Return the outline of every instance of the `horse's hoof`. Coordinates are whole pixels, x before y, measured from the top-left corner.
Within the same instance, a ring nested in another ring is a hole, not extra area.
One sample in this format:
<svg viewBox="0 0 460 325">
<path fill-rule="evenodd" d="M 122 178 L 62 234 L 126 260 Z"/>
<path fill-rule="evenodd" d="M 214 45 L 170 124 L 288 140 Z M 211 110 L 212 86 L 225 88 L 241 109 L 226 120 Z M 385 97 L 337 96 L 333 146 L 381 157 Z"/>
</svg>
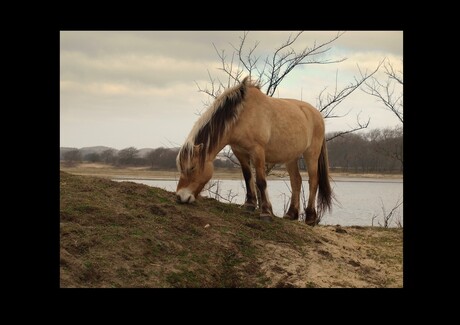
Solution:
<svg viewBox="0 0 460 325">
<path fill-rule="evenodd" d="M 319 223 L 319 222 L 316 211 L 314 209 L 308 208 L 305 211 L 305 223 L 308 225 L 313 227 L 314 226 Z"/>
<path fill-rule="evenodd" d="M 283 219 L 292 220 L 296 220 L 299 218 L 288 214 L 285 214 L 283 217 Z"/>
<path fill-rule="evenodd" d="M 244 204 L 243 207 L 244 207 L 246 211 L 250 212 L 254 212 L 256 210 L 256 206 L 254 205 L 248 204 Z"/>
<path fill-rule="evenodd" d="M 272 215 L 268 214 L 261 214 L 258 218 L 259 220 L 267 222 L 272 222 L 273 220 L 273 219 Z"/>
<path fill-rule="evenodd" d="M 305 223 L 308 225 L 313 227 L 318 223 L 316 219 L 305 219 Z"/>
</svg>

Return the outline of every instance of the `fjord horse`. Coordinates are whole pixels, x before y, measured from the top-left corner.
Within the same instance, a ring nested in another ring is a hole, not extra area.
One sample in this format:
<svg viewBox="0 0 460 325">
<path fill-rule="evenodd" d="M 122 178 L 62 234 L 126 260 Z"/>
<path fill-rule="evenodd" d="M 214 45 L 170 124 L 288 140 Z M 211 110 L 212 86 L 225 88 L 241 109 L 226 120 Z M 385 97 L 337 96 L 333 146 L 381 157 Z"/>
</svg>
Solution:
<svg viewBox="0 0 460 325">
<path fill-rule="evenodd" d="M 251 210 L 256 210 L 257 204 L 256 185 L 260 193 L 259 203 L 260 219 L 270 221 L 273 215 L 272 207 L 268 196 L 265 169 L 265 164 L 285 163 L 290 179 L 292 194 L 289 209 L 284 217 L 293 221 L 299 218 L 299 199 L 302 181 L 298 166 L 298 158 L 303 154 L 309 175 L 309 197 L 305 215 L 305 223 L 315 226 L 324 210 L 331 209 L 332 193 L 329 181 L 328 168 L 328 159 L 326 146 L 324 121 L 320 112 L 308 103 L 293 99 L 273 98 L 262 93 L 258 84 L 246 77 L 241 83 L 224 91 L 196 122 L 178 154 L 176 161 L 180 176 L 176 192 L 178 201 L 182 203 L 193 203 L 205 185 L 213 176 L 213 161 L 217 154 L 228 144 L 240 163 L 247 190 L 244 206 Z M 318 215 L 315 208 L 316 195 L 318 191 Z M 251 163 L 255 170 L 255 184 L 251 170 Z"/>
</svg>

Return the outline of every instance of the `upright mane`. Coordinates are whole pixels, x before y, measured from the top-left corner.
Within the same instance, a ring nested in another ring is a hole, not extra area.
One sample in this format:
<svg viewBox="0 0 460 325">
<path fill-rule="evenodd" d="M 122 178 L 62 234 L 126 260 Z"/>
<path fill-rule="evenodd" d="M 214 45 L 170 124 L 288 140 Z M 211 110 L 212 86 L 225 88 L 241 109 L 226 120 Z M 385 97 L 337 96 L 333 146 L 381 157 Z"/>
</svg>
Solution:
<svg viewBox="0 0 460 325">
<path fill-rule="evenodd" d="M 213 151 L 220 142 L 223 136 L 230 131 L 235 122 L 236 122 L 243 107 L 243 103 L 249 87 L 255 87 L 260 88 L 258 84 L 250 80 L 250 77 L 245 77 L 240 84 L 227 89 L 221 94 L 216 99 L 213 103 L 202 115 L 195 124 L 180 151 L 177 158 L 177 164 L 180 171 L 184 162 L 188 161 L 193 154 L 194 146 L 202 144 L 199 160 L 202 168 L 208 153 Z"/>
</svg>

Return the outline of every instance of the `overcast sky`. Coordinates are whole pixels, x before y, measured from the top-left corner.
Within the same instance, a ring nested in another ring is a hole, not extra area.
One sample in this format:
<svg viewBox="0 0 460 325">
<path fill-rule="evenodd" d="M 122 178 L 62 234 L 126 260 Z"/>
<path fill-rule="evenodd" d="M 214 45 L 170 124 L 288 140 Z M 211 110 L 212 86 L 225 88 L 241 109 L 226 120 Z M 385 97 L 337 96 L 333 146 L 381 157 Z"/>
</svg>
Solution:
<svg viewBox="0 0 460 325">
<path fill-rule="evenodd" d="M 197 113 L 206 108 L 204 103 L 208 98 L 205 94 L 198 92 L 197 84 L 204 88 L 210 84 L 208 73 L 215 77 L 222 76 L 219 72 L 220 62 L 213 45 L 231 55 L 233 50 L 230 44 L 238 45 L 243 31 L 200 31 L 86 32 L 60 31 L 60 145 L 64 147 L 81 147 L 102 145 L 120 149 L 133 146 L 139 149 L 146 148 L 181 146 L 198 117 Z M 359 76 L 359 69 L 372 71 L 386 56 L 398 71 L 402 71 L 403 45 L 403 31 L 348 31 L 331 45 L 331 50 L 325 55 L 325 59 L 348 59 L 336 64 L 299 66 L 283 80 L 274 97 L 296 98 L 309 102 L 316 106 L 320 90 L 333 91 L 337 80 L 338 88 L 345 86 Z M 354 125 L 358 114 L 363 121 L 371 118 L 369 128 L 393 127 L 400 123 L 397 118 L 373 97 L 358 90 L 338 106 L 338 113 L 348 113 L 347 117 L 326 119 L 326 132 L 345 130 Z M 255 54 L 263 56 L 272 53 L 274 49 L 284 43 L 292 32 L 284 31 L 250 31 L 247 38 L 248 50 L 256 41 L 260 41 Z M 305 31 L 294 44 L 296 50 L 333 38 L 338 32 Z"/>
</svg>

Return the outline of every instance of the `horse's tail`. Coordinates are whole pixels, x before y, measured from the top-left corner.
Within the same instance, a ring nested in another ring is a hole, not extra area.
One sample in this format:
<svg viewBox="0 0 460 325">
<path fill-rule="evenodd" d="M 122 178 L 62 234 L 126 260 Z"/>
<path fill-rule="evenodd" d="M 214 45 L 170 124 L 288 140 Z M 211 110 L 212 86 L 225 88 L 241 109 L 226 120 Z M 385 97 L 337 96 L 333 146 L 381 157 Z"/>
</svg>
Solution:
<svg viewBox="0 0 460 325">
<path fill-rule="evenodd" d="M 326 209 L 330 211 L 331 210 L 333 195 L 329 179 L 329 169 L 328 156 L 326 144 L 326 139 L 324 138 L 318 162 L 318 180 L 319 186 L 317 203 L 318 213 L 320 219 Z"/>
</svg>

